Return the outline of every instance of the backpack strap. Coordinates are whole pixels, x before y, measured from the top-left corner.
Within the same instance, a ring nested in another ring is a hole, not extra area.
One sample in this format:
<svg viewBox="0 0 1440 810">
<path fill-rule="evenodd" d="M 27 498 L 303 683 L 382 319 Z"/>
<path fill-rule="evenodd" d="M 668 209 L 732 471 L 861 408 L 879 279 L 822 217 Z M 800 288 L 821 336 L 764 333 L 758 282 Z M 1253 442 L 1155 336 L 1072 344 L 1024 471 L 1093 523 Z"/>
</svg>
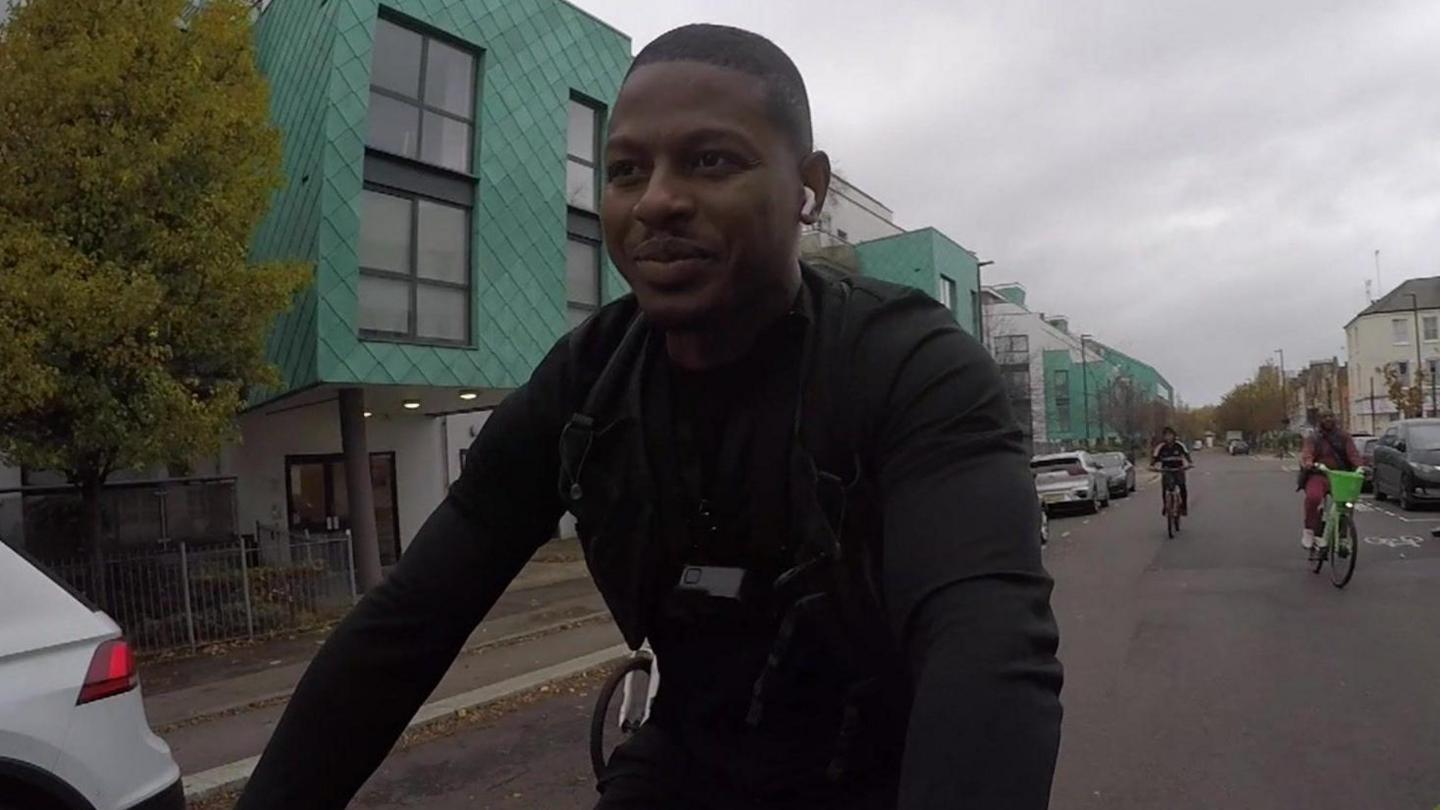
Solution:
<svg viewBox="0 0 1440 810">
<path fill-rule="evenodd" d="M 643 316 L 638 311 L 630 322 L 620 342 L 610 356 L 595 382 L 589 389 L 579 411 L 575 412 L 562 430 L 560 438 L 560 473 L 559 488 L 562 499 L 575 503 L 584 497 L 584 490 L 580 483 L 581 474 L 596 433 L 604 428 L 596 427 L 599 414 L 607 411 L 624 389 L 644 347 L 647 332 Z M 582 339 L 588 322 L 577 334 L 577 342 Z"/>
</svg>

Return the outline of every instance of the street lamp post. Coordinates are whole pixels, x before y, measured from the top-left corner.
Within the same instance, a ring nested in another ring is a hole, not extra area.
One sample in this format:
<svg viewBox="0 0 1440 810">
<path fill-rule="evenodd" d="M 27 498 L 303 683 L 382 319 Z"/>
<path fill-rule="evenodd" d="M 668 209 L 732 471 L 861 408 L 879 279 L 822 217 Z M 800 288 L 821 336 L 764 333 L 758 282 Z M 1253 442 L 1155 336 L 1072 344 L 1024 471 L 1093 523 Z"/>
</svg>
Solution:
<svg viewBox="0 0 1440 810">
<path fill-rule="evenodd" d="M 1088 385 L 1088 367 L 1086 355 L 1086 341 L 1091 337 L 1087 334 L 1080 334 L 1081 353 L 1082 399 L 1086 443 L 1088 448 L 1091 438 L 1089 418 Z"/>
</svg>

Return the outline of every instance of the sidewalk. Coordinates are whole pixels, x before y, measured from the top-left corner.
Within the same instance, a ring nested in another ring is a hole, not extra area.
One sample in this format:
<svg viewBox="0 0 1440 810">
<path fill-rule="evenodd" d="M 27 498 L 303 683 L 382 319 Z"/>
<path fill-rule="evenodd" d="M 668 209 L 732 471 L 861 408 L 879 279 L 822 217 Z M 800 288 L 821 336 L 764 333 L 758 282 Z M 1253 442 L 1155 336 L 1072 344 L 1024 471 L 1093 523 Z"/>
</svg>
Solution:
<svg viewBox="0 0 1440 810">
<path fill-rule="evenodd" d="M 175 727 L 284 701 L 329 633 L 330 627 L 257 642 L 234 645 L 220 653 L 142 663 L 140 669 L 148 720 L 162 737 Z M 548 543 L 525 569 L 466 643 L 467 651 L 557 629 L 575 622 L 598 621 L 604 617 L 604 605 L 589 579 L 577 542 L 572 539 Z"/>
</svg>

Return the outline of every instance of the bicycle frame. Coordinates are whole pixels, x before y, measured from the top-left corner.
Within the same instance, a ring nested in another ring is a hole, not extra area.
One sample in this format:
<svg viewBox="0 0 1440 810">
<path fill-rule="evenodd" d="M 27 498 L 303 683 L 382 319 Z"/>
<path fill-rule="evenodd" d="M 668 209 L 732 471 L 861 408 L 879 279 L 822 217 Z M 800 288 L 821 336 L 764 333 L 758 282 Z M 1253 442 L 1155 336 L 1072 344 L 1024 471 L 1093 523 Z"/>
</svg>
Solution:
<svg viewBox="0 0 1440 810">
<path fill-rule="evenodd" d="M 1324 513 L 1324 527 L 1323 531 L 1324 545 L 1325 549 L 1333 549 L 1339 537 L 1341 516 L 1353 521 L 1353 506 L 1343 503 L 1327 495 L 1328 505 Z"/>
</svg>

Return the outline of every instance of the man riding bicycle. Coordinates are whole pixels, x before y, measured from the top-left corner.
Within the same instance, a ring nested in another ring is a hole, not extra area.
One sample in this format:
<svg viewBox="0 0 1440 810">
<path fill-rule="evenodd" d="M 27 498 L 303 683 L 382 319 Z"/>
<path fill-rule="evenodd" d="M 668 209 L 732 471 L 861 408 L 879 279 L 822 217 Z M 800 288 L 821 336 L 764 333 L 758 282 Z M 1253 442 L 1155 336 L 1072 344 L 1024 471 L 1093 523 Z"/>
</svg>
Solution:
<svg viewBox="0 0 1440 810">
<path fill-rule="evenodd" d="M 1178 442 L 1176 430 L 1167 426 L 1162 433 L 1162 442 L 1153 450 L 1151 467 L 1162 472 L 1162 514 L 1165 514 L 1165 494 L 1172 488 L 1178 488 L 1181 500 L 1180 515 L 1188 515 L 1188 492 L 1185 471 L 1193 465 L 1192 457 L 1182 442 Z"/>
<path fill-rule="evenodd" d="M 1328 477 L 1319 473 L 1318 466 L 1323 465 L 1329 469 L 1351 471 L 1361 469 L 1363 459 L 1350 435 L 1338 427 L 1335 413 L 1324 410 L 1320 415 L 1317 427 L 1304 440 L 1301 456 L 1302 479 L 1299 488 L 1305 492 L 1303 512 L 1305 522 L 1300 544 L 1314 556 L 1325 547 L 1326 541 L 1320 532 L 1322 503 L 1330 487 Z"/>
<path fill-rule="evenodd" d="M 1040 547 L 1036 493 L 1022 439 L 994 361 L 928 293 L 801 263 L 800 228 L 818 222 L 832 178 L 827 156 L 814 148 L 805 84 L 790 57 L 759 35 L 724 26 L 694 25 L 663 34 L 636 55 L 607 119 L 600 219 L 606 249 L 631 289 L 561 339 L 525 384 L 497 406 L 467 454 L 463 472 L 391 571 L 333 632 L 297 687 L 238 805 L 238 810 L 340 810 L 378 766 L 486 613 L 567 512 L 574 515 L 590 572 L 628 645 L 651 644 L 665 671 L 648 720 L 611 755 L 600 783 L 600 810 L 927 810 L 939 807 L 1045 809 L 1060 738 L 1058 639 Z M 565 80 L 534 74 L 546 93 Z M 409 3 L 412 14 L 441 4 Z M 491 197 L 505 208 L 503 185 Z"/>
</svg>

